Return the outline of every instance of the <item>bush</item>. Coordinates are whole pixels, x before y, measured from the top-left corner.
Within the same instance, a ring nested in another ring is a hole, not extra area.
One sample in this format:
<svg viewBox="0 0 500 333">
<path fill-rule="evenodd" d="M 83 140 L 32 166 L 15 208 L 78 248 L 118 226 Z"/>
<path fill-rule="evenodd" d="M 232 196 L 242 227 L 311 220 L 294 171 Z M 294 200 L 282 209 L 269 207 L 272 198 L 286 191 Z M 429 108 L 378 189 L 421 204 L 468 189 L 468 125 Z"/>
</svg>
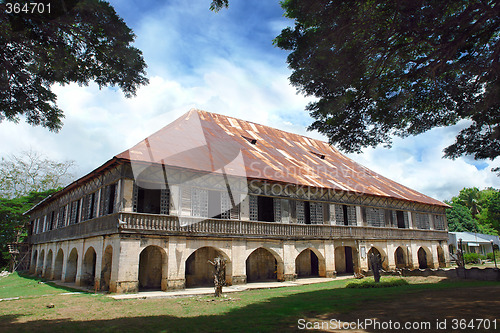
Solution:
<svg viewBox="0 0 500 333">
<path fill-rule="evenodd" d="M 405 280 L 400 278 L 384 279 L 377 283 L 372 279 L 374 278 L 367 278 L 369 279 L 365 279 L 358 281 L 360 282 L 352 282 L 347 284 L 345 288 L 355 288 L 359 289 L 368 288 L 381 288 L 399 286 L 406 285 L 410 284 Z"/>
<path fill-rule="evenodd" d="M 475 253 L 465 253 L 464 256 L 464 260 L 466 264 L 480 263 L 480 260 L 486 260 L 487 257 L 486 256 Z"/>
<path fill-rule="evenodd" d="M 499 251 L 495 251 L 495 255 L 497 260 L 500 260 L 500 253 Z M 489 260 L 493 260 L 493 253 L 489 253 L 488 252 L 487 257 Z"/>
</svg>

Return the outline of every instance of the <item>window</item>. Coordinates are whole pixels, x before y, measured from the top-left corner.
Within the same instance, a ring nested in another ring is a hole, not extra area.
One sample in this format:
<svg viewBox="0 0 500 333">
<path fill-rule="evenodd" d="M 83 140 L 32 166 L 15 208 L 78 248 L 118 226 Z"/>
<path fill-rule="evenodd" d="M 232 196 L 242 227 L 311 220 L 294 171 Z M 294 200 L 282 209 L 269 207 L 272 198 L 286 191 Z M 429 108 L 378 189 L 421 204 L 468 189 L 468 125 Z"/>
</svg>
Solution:
<svg viewBox="0 0 500 333">
<path fill-rule="evenodd" d="M 260 196 L 259 195 L 257 200 L 258 212 L 258 221 L 274 222 L 274 202 L 272 197 Z"/>
<path fill-rule="evenodd" d="M 397 211 L 393 212 L 393 219 L 395 214 L 395 216 L 397 221 L 397 227 L 400 228 L 406 228 L 405 217 L 405 215 L 403 211 Z"/>
</svg>

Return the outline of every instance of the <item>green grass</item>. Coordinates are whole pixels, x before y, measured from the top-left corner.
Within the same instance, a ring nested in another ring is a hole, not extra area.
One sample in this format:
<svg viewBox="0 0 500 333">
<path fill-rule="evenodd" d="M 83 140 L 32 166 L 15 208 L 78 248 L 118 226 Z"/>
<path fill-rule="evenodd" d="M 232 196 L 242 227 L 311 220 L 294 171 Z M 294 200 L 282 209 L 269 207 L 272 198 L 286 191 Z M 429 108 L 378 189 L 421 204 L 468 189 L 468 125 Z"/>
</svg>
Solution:
<svg viewBox="0 0 500 333">
<path fill-rule="evenodd" d="M 353 280 L 336 280 L 326 283 L 262 290 L 254 290 L 227 294 L 226 298 L 216 299 L 210 296 L 181 298 L 114 300 L 104 295 L 84 294 L 63 295 L 64 289 L 45 284 L 39 285 L 37 279 L 13 275 L 0 279 L 0 287 L 4 295 L 25 297 L 18 300 L 0 302 L 0 331 L 19 332 L 27 331 L 48 332 L 122 332 L 259 332 L 296 331 L 298 318 L 313 318 L 321 315 L 343 313 L 362 308 L 368 301 L 384 302 L 419 291 L 494 285 L 499 285 L 491 282 L 459 282 L 447 281 L 433 284 L 425 283 L 377 289 L 349 289 L 344 286 Z M 32 296 L 53 294 L 37 298 Z M 47 308 L 47 304 L 53 304 L 54 308 Z"/>
<path fill-rule="evenodd" d="M 18 297 L 29 297 L 52 294 L 56 294 L 75 291 L 75 289 L 57 286 L 51 283 L 46 283 L 43 279 L 29 276 L 20 276 L 17 272 L 4 277 L 0 277 L 0 299 Z"/>
<path fill-rule="evenodd" d="M 382 277 L 379 283 L 375 283 L 373 276 L 369 278 L 365 278 L 355 281 L 351 282 L 346 285 L 346 288 L 355 288 L 359 289 L 370 288 L 383 288 L 401 286 L 410 284 L 405 279 L 396 277 Z"/>
</svg>

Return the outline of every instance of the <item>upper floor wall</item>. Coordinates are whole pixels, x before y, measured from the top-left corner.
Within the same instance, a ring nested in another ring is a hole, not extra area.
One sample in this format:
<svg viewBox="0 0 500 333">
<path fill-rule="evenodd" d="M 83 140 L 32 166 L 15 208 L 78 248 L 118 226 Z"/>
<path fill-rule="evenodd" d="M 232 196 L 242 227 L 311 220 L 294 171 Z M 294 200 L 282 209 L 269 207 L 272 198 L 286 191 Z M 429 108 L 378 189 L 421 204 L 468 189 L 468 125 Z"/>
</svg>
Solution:
<svg viewBox="0 0 500 333">
<path fill-rule="evenodd" d="M 447 230 L 445 207 L 429 205 L 383 197 L 365 196 L 319 188 L 306 188 L 292 184 L 269 183 L 264 181 L 231 178 L 223 174 L 211 175 L 202 175 L 185 169 L 169 170 L 167 181 L 162 167 L 148 169 L 135 177 L 129 164 L 117 165 L 59 196 L 49 199 L 31 211 L 33 233 L 37 234 L 100 217 L 119 212 L 133 212 L 165 215 L 250 221 L 257 221 L 296 224 L 313 224 L 432 230 Z"/>
</svg>

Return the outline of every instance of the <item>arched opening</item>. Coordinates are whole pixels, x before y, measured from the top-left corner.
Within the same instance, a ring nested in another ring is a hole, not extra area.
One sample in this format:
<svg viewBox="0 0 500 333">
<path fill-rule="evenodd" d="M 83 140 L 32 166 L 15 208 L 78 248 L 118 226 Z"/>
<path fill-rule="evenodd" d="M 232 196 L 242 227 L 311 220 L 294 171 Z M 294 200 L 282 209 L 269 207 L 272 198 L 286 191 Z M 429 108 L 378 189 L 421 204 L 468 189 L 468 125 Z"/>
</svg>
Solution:
<svg viewBox="0 0 500 333">
<path fill-rule="evenodd" d="M 349 246 L 340 246 L 335 249 L 335 269 L 338 274 L 353 274 L 357 269 L 357 264 L 356 266 L 357 258 L 357 251 L 353 247 Z"/>
<path fill-rule="evenodd" d="M 421 247 L 420 247 L 417 253 L 418 257 L 419 268 L 421 269 L 425 269 L 428 268 L 428 257 L 426 251 Z"/>
<path fill-rule="evenodd" d="M 276 281 L 278 278 L 278 263 L 274 255 L 268 250 L 264 248 L 258 248 L 250 254 L 246 261 L 246 270 L 247 282 L 266 281 Z"/>
<path fill-rule="evenodd" d="M 51 278 L 52 269 L 53 251 L 51 250 L 49 250 L 47 254 L 47 256 L 45 266 L 44 277 Z"/>
<path fill-rule="evenodd" d="M 298 278 L 305 277 L 319 277 L 319 259 L 317 255 L 310 249 L 305 249 L 298 255 L 295 261 L 296 267 L 296 273 Z"/>
<path fill-rule="evenodd" d="M 439 265 L 439 267 L 446 267 L 446 263 L 444 251 L 441 246 L 437 246 L 437 253 Z"/>
<path fill-rule="evenodd" d="M 86 252 L 83 258 L 83 264 L 82 271 L 81 284 L 87 286 L 92 287 L 95 285 L 96 263 L 96 253 L 93 247 L 89 247 Z"/>
<path fill-rule="evenodd" d="M 61 250 L 60 248 L 56 256 L 54 264 L 54 268 L 53 279 L 56 280 L 61 280 L 62 276 L 63 263 L 64 257 L 62 248 Z"/>
<path fill-rule="evenodd" d="M 401 269 L 407 267 L 407 257 L 404 249 L 400 247 L 398 247 L 395 252 L 394 255 L 396 267 L 397 268 Z"/>
<path fill-rule="evenodd" d="M 37 268 L 36 273 L 41 276 L 43 271 L 43 267 L 45 256 L 44 257 L 45 253 L 43 249 L 40 253 L 37 263 Z"/>
<path fill-rule="evenodd" d="M 166 272 L 164 268 L 166 265 L 166 255 L 160 247 L 151 245 L 144 248 L 140 254 L 139 261 L 139 289 L 146 290 L 162 290 L 162 279 L 165 279 Z"/>
<path fill-rule="evenodd" d="M 106 291 L 110 290 L 109 289 L 111 277 L 113 249 L 111 245 L 108 245 L 105 250 L 104 253 L 102 261 L 101 279 L 100 284 L 101 282 L 101 290 Z"/>
<path fill-rule="evenodd" d="M 37 262 L 38 256 L 38 252 L 36 249 L 33 253 L 31 262 L 30 271 L 31 273 L 36 274 Z"/>
<path fill-rule="evenodd" d="M 380 257 L 381 261 L 381 266 L 383 270 L 389 270 L 389 264 L 386 256 L 384 251 L 379 249 L 375 247 L 371 247 L 369 251 L 368 252 L 367 259 L 368 269 L 371 270 L 370 257 L 371 254 L 373 254 Z"/>
<path fill-rule="evenodd" d="M 202 247 L 193 252 L 187 259 L 185 263 L 185 275 L 186 287 L 214 286 L 214 279 L 215 269 L 214 265 L 210 264 L 209 261 L 213 262 L 216 257 L 221 257 L 226 259 L 226 273 L 228 270 L 229 261 L 222 251 L 212 247 Z M 227 281 L 227 274 L 226 279 Z"/>
<path fill-rule="evenodd" d="M 75 282 L 76 280 L 77 271 L 78 253 L 76 249 L 77 248 L 73 248 L 68 257 L 67 261 L 65 278 L 65 282 Z"/>
</svg>

